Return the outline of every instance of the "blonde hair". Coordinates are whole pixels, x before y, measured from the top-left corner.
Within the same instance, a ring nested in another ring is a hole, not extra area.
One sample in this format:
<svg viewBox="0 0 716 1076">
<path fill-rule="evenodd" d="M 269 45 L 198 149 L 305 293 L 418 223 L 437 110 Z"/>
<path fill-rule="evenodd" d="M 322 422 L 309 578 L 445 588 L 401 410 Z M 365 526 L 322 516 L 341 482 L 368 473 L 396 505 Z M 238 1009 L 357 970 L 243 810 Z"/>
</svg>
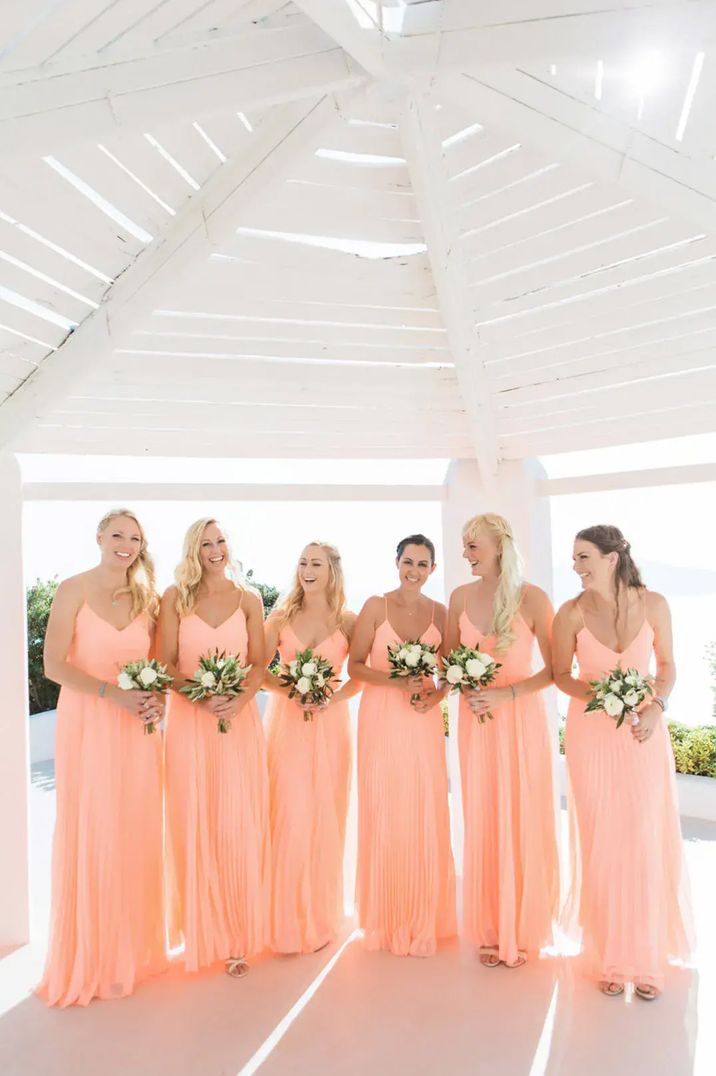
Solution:
<svg viewBox="0 0 716 1076">
<path fill-rule="evenodd" d="M 132 603 L 131 610 L 133 618 L 145 613 L 155 620 L 159 611 L 159 598 L 156 587 L 156 576 L 154 563 L 150 553 L 144 530 L 134 512 L 125 508 L 115 508 L 107 512 L 98 523 L 97 535 L 103 534 L 113 519 L 124 517 L 132 519 L 140 533 L 140 553 L 127 570 L 127 584 L 114 592 L 113 599 L 124 594 L 130 594 Z"/>
<path fill-rule="evenodd" d="M 499 578 L 494 598 L 490 631 L 496 638 L 496 650 L 501 653 L 507 650 L 516 637 L 511 626 L 521 606 L 523 578 L 523 562 L 515 543 L 511 527 L 508 521 L 500 515 L 489 513 L 475 516 L 468 520 L 463 527 L 463 538 L 473 540 L 487 533 L 497 545 L 499 562 Z"/>
<path fill-rule="evenodd" d="M 183 542 L 182 558 L 175 571 L 175 580 L 178 592 L 176 606 L 179 616 L 187 616 L 192 612 L 196 604 L 199 587 L 202 581 L 203 571 L 200 549 L 205 530 L 210 525 L 221 526 L 215 518 L 207 517 L 195 521 L 188 529 Z M 227 539 L 227 561 L 226 574 L 239 588 L 241 571 L 240 566 L 234 562 Z"/>
<path fill-rule="evenodd" d="M 312 541 L 306 544 L 306 549 L 315 547 L 321 549 L 327 556 L 329 574 L 326 595 L 329 608 L 335 616 L 338 626 L 341 627 L 347 603 L 343 570 L 339 551 L 332 544 L 320 541 Z M 304 591 L 301 585 L 297 565 L 291 589 L 278 605 L 276 611 L 281 625 L 290 623 L 303 607 L 304 599 Z"/>
</svg>

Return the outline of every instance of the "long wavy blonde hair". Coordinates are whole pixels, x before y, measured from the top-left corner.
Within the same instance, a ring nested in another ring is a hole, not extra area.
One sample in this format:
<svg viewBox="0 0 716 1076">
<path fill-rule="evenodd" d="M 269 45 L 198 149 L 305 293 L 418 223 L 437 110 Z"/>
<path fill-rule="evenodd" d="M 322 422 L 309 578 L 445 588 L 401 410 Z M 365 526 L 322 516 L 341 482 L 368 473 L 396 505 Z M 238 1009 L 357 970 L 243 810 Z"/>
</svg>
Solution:
<svg viewBox="0 0 716 1076">
<path fill-rule="evenodd" d="M 206 528 L 213 524 L 220 527 L 219 521 L 209 516 L 195 521 L 188 529 L 183 542 L 182 558 L 175 571 L 175 580 L 178 592 L 176 606 L 179 616 L 190 615 L 196 604 L 199 586 L 202 580 L 203 570 L 201 558 L 201 544 Z M 228 540 L 224 534 L 226 540 L 227 558 L 226 574 L 239 588 L 241 585 L 241 568 L 233 558 Z"/>
<path fill-rule="evenodd" d="M 523 574 L 523 561 L 515 544 L 511 526 L 505 518 L 497 514 L 489 513 L 475 516 L 468 520 L 463 527 L 463 538 L 474 541 L 487 534 L 494 542 L 498 548 L 499 570 L 499 578 L 494 598 L 490 633 L 494 633 L 496 640 L 495 651 L 502 652 L 507 650 L 516 637 L 512 629 L 513 622 L 520 608 L 522 596 Z"/>
<path fill-rule="evenodd" d="M 127 570 L 127 584 L 114 592 L 113 599 L 124 594 L 130 594 L 132 603 L 131 612 L 133 618 L 145 613 L 155 620 L 159 611 L 159 598 L 156 587 L 156 574 L 153 559 L 149 551 L 146 536 L 142 526 L 134 512 L 125 508 L 114 508 L 107 512 L 98 523 L 97 530 L 98 536 L 104 533 L 115 518 L 126 517 L 133 521 L 139 532 L 141 541 L 139 555 Z"/>
<path fill-rule="evenodd" d="M 341 627 L 347 603 L 344 578 L 340 553 L 334 545 L 320 541 L 310 541 L 304 549 L 317 548 L 323 551 L 328 561 L 329 576 L 326 592 L 327 603 L 339 627 Z M 297 565 L 291 588 L 276 608 L 280 625 L 289 624 L 303 607 L 304 601 L 304 591 L 299 578 L 299 569 Z"/>
</svg>

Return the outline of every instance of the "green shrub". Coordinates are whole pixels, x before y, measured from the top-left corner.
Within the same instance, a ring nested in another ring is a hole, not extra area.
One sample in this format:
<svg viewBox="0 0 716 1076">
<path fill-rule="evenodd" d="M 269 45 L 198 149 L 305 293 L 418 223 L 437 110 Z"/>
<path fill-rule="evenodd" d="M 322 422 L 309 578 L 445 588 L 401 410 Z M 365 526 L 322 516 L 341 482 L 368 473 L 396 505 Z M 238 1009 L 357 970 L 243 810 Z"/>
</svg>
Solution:
<svg viewBox="0 0 716 1076">
<path fill-rule="evenodd" d="M 60 687 L 44 677 L 43 654 L 45 635 L 51 606 L 58 584 L 57 577 L 43 582 L 38 578 L 33 585 L 28 588 L 26 596 L 28 660 L 28 685 L 29 711 L 32 714 L 56 708 Z"/>
<path fill-rule="evenodd" d="M 251 587 L 258 591 L 262 599 L 264 610 L 264 617 L 267 618 L 277 602 L 279 595 L 279 591 L 276 587 L 263 583 L 257 581 L 254 577 L 253 568 L 246 573 L 246 583 Z"/>
<path fill-rule="evenodd" d="M 690 727 L 672 721 L 669 725 L 677 772 L 701 776 L 716 777 L 716 727 L 707 725 Z"/>
</svg>

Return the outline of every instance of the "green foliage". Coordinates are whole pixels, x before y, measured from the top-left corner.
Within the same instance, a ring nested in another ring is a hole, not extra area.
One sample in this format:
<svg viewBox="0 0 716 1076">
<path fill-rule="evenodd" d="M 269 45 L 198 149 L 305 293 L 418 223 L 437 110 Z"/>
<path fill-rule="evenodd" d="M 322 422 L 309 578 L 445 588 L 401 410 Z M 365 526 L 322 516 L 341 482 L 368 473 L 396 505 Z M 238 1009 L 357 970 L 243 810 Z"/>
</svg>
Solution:
<svg viewBox="0 0 716 1076">
<path fill-rule="evenodd" d="M 712 777 L 716 778 L 716 725 L 688 726 L 678 722 L 670 722 L 668 726 L 677 769 L 678 773 Z M 564 754 L 564 741 L 565 725 L 562 719 L 559 732 L 560 753 Z"/>
<path fill-rule="evenodd" d="M 676 763 L 677 772 L 701 776 L 716 777 L 716 727 L 707 725 L 690 727 L 672 721 L 669 726 Z"/>
<path fill-rule="evenodd" d="M 440 704 L 441 711 L 443 719 L 444 731 L 445 737 L 449 736 L 449 726 L 448 703 L 448 699 L 443 699 Z"/>
<path fill-rule="evenodd" d="M 279 589 L 271 585 L 259 582 L 254 577 L 253 568 L 246 573 L 246 582 L 248 586 L 258 591 L 262 599 L 264 610 L 264 617 L 267 618 L 277 602 L 279 595 Z"/>
<path fill-rule="evenodd" d="M 59 686 L 46 679 L 44 675 L 43 652 L 45 636 L 50 610 L 58 584 L 56 577 L 50 580 L 43 581 L 38 578 L 33 585 L 28 588 L 26 596 L 28 657 L 28 682 L 29 710 L 32 714 L 55 708 L 59 692 Z"/>
</svg>

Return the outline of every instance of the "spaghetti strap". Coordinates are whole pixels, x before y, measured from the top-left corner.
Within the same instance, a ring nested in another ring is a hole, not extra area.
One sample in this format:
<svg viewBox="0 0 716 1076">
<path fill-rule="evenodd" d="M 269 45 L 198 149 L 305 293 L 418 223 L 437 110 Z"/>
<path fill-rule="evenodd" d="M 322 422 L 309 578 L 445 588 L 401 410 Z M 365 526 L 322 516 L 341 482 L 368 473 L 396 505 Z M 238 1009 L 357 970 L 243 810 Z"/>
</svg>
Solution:
<svg viewBox="0 0 716 1076">
<path fill-rule="evenodd" d="M 241 592 L 239 604 L 237 608 L 237 611 L 242 610 L 243 599 L 246 592 L 245 588 L 241 587 Z"/>
<path fill-rule="evenodd" d="M 387 621 L 388 619 L 388 614 L 387 595 L 383 594 L 384 600 L 384 620 Z"/>
<path fill-rule="evenodd" d="M 431 618 L 431 626 L 434 625 L 435 600 L 432 601 Z"/>
</svg>

